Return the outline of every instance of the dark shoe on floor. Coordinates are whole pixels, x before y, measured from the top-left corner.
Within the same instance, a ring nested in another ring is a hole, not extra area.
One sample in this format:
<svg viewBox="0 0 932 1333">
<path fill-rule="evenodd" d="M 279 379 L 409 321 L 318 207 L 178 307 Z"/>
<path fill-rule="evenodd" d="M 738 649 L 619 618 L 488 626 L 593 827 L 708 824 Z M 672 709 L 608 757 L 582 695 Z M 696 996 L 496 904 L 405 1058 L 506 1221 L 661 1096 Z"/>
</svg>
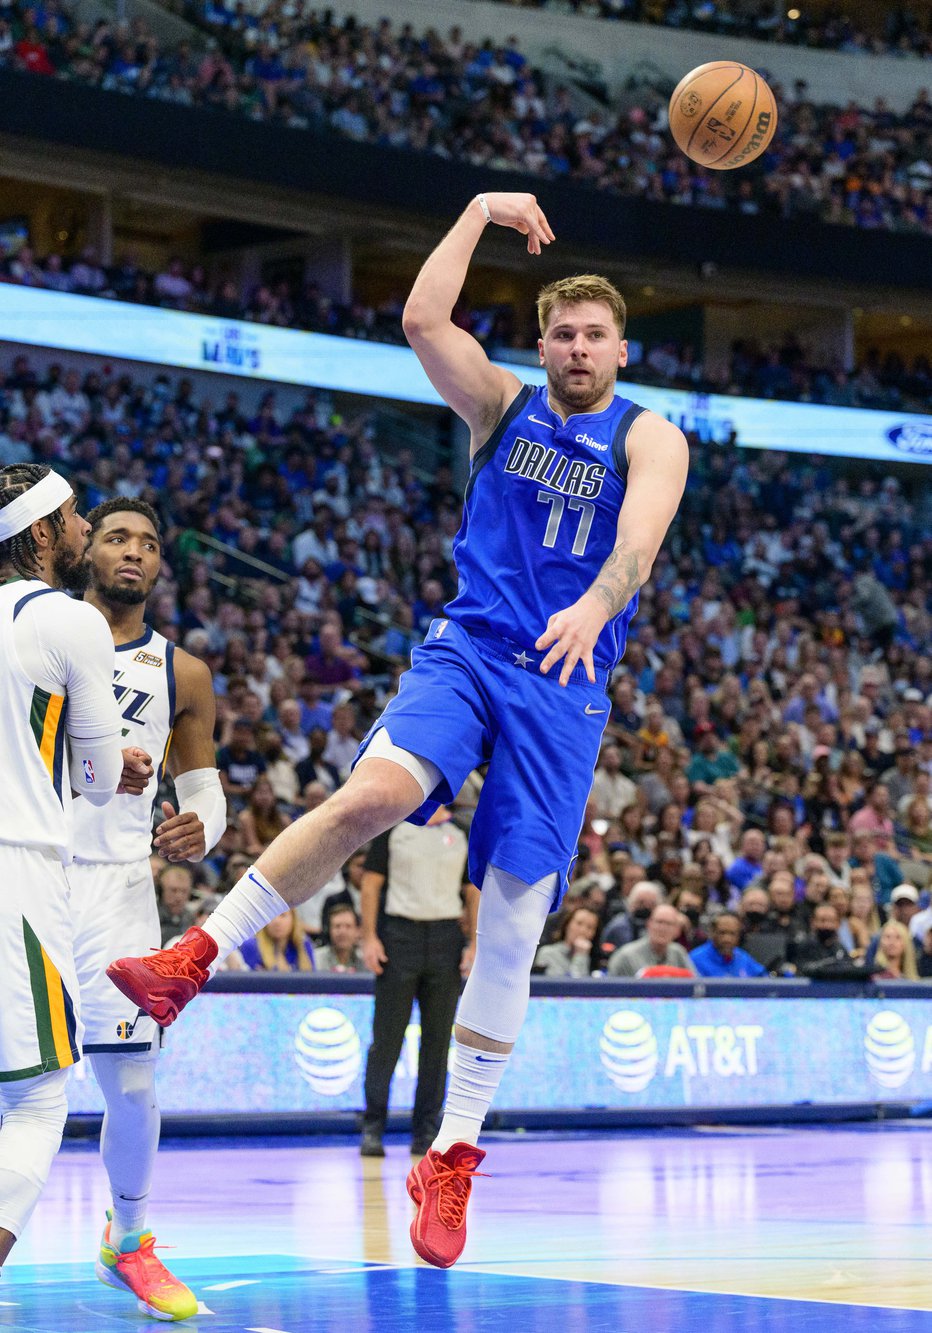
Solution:
<svg viewBox="0 0 932 1333">
<path fill-rule="evenodd" d="M 381 1135 L 373 1131 L 364 1131 L 361 1139 L 360 1148 L 360 1155 L 366 1157 L 385 1158 L 385 1151 Z"/>
<path fill-rule="evenodd" d="M 410 1150 L 412 1156 L 425 1156 L 432 1146 L 433 1138 L 421 1137 L 412 1138 Z"/>
</svg>

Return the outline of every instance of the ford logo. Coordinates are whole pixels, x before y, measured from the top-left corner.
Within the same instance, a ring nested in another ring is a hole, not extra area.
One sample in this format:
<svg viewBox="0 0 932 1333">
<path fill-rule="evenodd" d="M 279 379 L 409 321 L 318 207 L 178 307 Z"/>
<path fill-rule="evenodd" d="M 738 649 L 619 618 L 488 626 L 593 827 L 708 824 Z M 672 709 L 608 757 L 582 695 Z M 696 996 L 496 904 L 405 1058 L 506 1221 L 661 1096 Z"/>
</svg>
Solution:
<svg viewBox="0 0 932 1333">
<path fill-rule="evenodd" d="M 886 432 L 888 439 L 894 447 L 904 453 L 914 455 L 932 455 L 932 420 L 919 420 L 895 427 Z"/>
</svg>

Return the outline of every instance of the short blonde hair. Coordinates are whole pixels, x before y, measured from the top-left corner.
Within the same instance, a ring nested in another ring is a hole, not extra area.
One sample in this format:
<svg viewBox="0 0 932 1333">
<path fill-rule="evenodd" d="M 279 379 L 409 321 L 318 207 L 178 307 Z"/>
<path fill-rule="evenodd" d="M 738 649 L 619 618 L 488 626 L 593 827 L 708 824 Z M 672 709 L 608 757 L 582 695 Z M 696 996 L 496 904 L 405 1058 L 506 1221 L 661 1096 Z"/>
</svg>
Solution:
<svg viewBox="0 0 932 1333">
<path fill-rule="evenodd" d="M 622 295 L 613 284 L 603 277 L 593 274 L 585 274 L 558 280 L 542 288 L 537 297 L 537 308 L 540 331 L 543 337 L 554 308 L 590 301 L 602 302 L 609 307 L 620 338 L 624 337 L 626 321 L 626 305 Z"/>
</svg>

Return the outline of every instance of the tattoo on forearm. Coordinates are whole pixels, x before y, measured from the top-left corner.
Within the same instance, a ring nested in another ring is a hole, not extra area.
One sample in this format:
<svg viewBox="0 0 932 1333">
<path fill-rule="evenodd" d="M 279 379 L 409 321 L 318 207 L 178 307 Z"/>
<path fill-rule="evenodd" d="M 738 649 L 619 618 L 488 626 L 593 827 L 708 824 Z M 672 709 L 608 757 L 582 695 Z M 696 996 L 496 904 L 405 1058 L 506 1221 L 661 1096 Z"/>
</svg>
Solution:
<svg viewBox="0 0 932 1333">
<path fill-rule="evenodd" d="M 610 617 L 617 615 L 628 603 L 641 585 L 637 553 L 625 548 L 624 543 L 620 543 L 613 550 L 604 563 L 590 591 L 602 601 Z"/>
</svg>

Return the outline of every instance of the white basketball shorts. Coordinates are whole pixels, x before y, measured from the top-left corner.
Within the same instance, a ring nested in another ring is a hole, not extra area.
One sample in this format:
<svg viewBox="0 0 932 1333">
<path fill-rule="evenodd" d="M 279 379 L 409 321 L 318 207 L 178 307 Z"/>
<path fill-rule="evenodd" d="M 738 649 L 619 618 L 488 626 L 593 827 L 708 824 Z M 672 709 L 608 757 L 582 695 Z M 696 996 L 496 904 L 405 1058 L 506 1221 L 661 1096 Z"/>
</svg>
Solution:
<svg viewBox="0 0 932 1333">
<path fill-rule="evenodd" d="M 51 851 L 0 844 L 0 1064 L 0 1083 L 25 1079 L 72 1066 L 80 1057 L 82 1035 L 77 977 L 74 964 L 68 881 L 59 857 Z"/>
<path fill-rule="evenodd" d="M 84 1029 L 83 1053 L 144 1051 L 158 1045 L 158 1028 L 154 1021 L 130 1003 L 106 976 L 106 966 L 119 957 L 144 955 L 160 946 L 161 933 L 154 884 L 148 858 L 134 863 L 73 863 L 67 870 L 74 935 L 74 955 Z"/>
</svg>

